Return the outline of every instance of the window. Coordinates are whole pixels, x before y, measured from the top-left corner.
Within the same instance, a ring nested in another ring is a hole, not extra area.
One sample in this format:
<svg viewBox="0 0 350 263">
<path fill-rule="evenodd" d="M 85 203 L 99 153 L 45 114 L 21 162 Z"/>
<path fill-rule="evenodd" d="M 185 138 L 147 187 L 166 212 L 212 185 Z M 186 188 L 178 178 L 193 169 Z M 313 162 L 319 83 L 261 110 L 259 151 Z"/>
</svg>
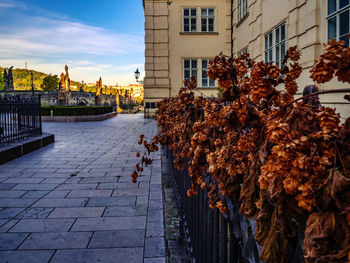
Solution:
<svg viewBox="0 0 350 263">
<path fill-rule="evenodd" d="M 210 79 L 209 78 L 207 75 L 207 71 L 209 63 L 210 60 L 206 59 L 203 59 L 202 62 L 202 87 L 215 87 L 215 81 Z"/>
<path fill-rule="evenodd" d="M 183 11 L 183 27 L 184 32 L 197 32 L 197 12 L 196 8 L 185 8 Z"/>
<path fill-rule="evenodd" d="M 345 41 L 347 47 L 349 45 L 349 40 L 347 36 L 350 31 L 350 26 L 349 22 L 350 18 L 350 0 L 328 0 L 327 12 L 328 36 L 328 40 L 334 39 L 341 40 Z"/>
<path fill-rule="evenodd" d="M 265 35 L 265 63 L 275 62 L 278 67 L 282 67 L 282 62 L 285 56 L 286 50 L 286 25 L 287 24 L 283 23 Z"/>
<path fill-rule="evenodd" d="M 151 102 L 150 104 L 150 102 L 146 102 L 145 105 L 146 103 L 145 108 L 149 108 L 152 109 L 156 108 L 155 102 Z"/>
<path fill-rule="evenodd" d="M 238 6 L 237 10 L 238 14 L 238 22 L 242 20 L 248 12 L 248 0 L 238 0 Z"/>
<path fill-rule="evenodd" d="M 214 32 L 214 8 L 201 8 L 201 32 Z"/>
<path fill-rule="evenodd" d="M 275 62 L 278 67 L 280 67 L 282 66 L 282 62 L 285 56 L 286 48 L 286 25 L 284 22 L 283 24 L 276 28 L 275 31 L 275 43 L 276 41 L 275 50 L 276 60 Z"/>
<path fill-rule="evenodd" d="M 238 57 L 243 54 L 248 53 L 248 47 L 246 47 L 244 48 L 237 53 L 237 55 Z"/>
<path fill-rule="evenodd" d="M 268 63 L 273 61 L 273 30 L 265 35 L 265 63 Z"/>
<path fill-rule="evenodd" d="M 197 78 L 197 59 L 185 59 L 184 62 L 184 79 L 190 81 L 190 78 L 193 76 Z"/>
<path fill-rule="evenodd" d="M 215 81 L 210 79 L 207 75 L 207 70 L 209 65 L 210 59 L 184 59 L 183 61 L 184 79 L 189 81 L 192 76 L 196 78 L 198 86 L 201 87 L 216 87 L 216 85 Z"/>
</svg>

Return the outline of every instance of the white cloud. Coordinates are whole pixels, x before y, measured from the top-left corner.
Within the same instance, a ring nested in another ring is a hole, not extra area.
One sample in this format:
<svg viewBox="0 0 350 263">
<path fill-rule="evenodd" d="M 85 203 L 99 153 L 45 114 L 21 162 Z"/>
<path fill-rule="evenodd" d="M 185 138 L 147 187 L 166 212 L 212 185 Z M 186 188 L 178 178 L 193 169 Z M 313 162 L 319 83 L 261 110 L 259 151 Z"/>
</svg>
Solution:
<svg viewBox="0 0 350 263">
<path fill-rule="evenodd" d="M 46 17 L 29 16 L 24 14 L 17 15 L 16 20 L 16 26 L 9 26 L 5 24 L 0 24 L 0 66 L 6 67 L 13 66 L 16 68 L 23 68 L 26 60 L 28 63 L 28 68 L 54 75 L 58 75 L 64 71 L 64 65 L 68 64 L 71 79 L 75 81 L 95 82 L 101 76 L 104 84 L 108 85 L 136 83 L 133 74 L 137 67 L 141 72 L 144 71 L 143 64 L 139 64 L 126 62 L 127 57 L 138 57 L 138 62 L 143 60 L 144 44 L 143 36 L 117 33 L 98 27 L 85 24 L 58 14 L 47 12 L 34 5 L 28 5 L 16 0 L 0 0 L 0 8 L 18 8 L 22 10 L 27 9 L 34 10 L 36 14 L 42 14 Z"/>
<path fill-rule="evenodd" d="M 1 3 L 0 1 L 0 8 L 10 8 L 15 7 L 15 5 L 10 3 Z"/>
<path fill-rule="evenodd" d="M 144 67 L 144 65 L 142 64 L 133 64 L 131 65 L 119 66 L 115 68 L 115 70 L 124 71 L 129 71 L 136 70 L 137 68 L 139 69 Z"/>
<path fill-rule="evenodd" d="M 139 53 L 143 53 L 143 37 L 125 34 L 112 33 L 102 28 L 91 26 L 81 23 L 76 22 L 55 20 L 44 18 L 32 17 L 25 27 L 18 28 L 14 34 L 12 30 L 4 30 L 0 31 L 0 53 L 7 53 L 7 56 L 20 54 L 25 55 L 49 55 L 68 54 L 72 53 L 77 54 L 107 55 Z"/>
<path fill-rule="evenodd" d="M 26 5 L 23 3 L 18 1 L 8 0 L 0 0 L 0 8 L 26 8 Z"/>
</svg>

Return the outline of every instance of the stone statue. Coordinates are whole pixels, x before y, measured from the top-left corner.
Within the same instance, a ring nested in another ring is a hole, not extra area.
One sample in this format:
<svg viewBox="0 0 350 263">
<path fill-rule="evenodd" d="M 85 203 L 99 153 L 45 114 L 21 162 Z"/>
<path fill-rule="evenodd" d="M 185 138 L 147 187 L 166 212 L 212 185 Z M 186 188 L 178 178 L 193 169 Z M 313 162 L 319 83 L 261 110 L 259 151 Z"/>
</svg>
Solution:
<svg viewBox="0 0 350 263">
<path fill-rule="evenodd" d="M 66 90 L 69 91 L 70 91 L 70 80 L 69 76 L 68 67 L 69 66 L 65 65 L 65 82 Z"/>
<path fill-rule="evenodd" d="M 13 66 L 12 66 L 7 70 L 9 71 L 4 70 L 4 72 L 3 76 L 5 84 L 4 86 L 4 90 L 7 91 L 12 91 L 14 90 L 13 81 L 13 77 L 12 72 Z"/>
<path fill-rule="evenodd" d="M 4 69 L 3 77 L 4 81 L 4 90 L 8 90 L 8 74 L 6 69 Z"/>
<path fill-rule="evenodd" d="M 12 65 L 9 69 L 8 76 L 9 90 L 13 91 L 14 89 L 13 83 L 13 79 L 12 70 L 13 66 Z"/>
<path fill-rule="evenodd" d="M 68 70 L 68 66 L 66 64 L 65 66 L 65 74 L 62 72 L 60 76 L 60 80 L 58 94 L 58 99 L 59 105 L 68 105 L 70 104 L 70 100 L 71 94 L 69 93 L 70 89 L 70 82 Z"/>
<path fill-rule="evenodd" d="M 68 67 L 69 66 L 65 65 L 65 74 L 62 72 L 60 76 L 60 90 L 67 92 L 70 91 L 70 80 L 68 71 Z"/>
<path fill-rule="evenodd" d="M 58 89 L 62 90 L 65 90 L 65 77 L 64 73 L 61 73 L 60 78 L 60 88 Z"/>
<path fill-rule="evenodd" d="M 97 81 L 96 90 L 96 96 L 100 96 L 101 95 L 102 87 L 102 79 L 101 76 L 98 82 Z"/>
<path fill-rule="evenodd" d="M 68 67 L 69 66 L 65 65 L 65 74 L 66 72 L 65 77 L 65 81 L 68 81 L 69 79 Z"/>
<path fill-rule="evenodd" d="M 13 78 L 12 73 L 13 66 L 11 66 L 8 70 L 8 78 Z"/>
<path fill-rule="evenodd" d="M 102 78 L 100 77 L 98 82 L 96 84 L 96 88 L 95 101 L 95 105 L 102 105 L 101 91 L 102 89 Z"/>
</svg>

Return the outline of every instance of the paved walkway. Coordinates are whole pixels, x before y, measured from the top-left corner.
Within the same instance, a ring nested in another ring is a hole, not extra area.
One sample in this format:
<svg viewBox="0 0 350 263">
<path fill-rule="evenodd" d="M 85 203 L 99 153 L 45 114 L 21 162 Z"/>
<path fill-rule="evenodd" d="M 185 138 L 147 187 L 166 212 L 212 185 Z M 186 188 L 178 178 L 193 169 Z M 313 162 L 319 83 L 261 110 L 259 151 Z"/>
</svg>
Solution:
<svg viewBox="0 0 350 263">
<path fill-rule="evenodd" d="M 156 133 L 155 121 L 144 119 L 142 114 L 135 115 L 120 115 L 115 118 L 101 122 L 77 123 L 43 123 L 43 131 L 56 134 L 56 143 L 0 166 L 0 262 L 29 263 L 53 262 L 76 263 L 82 262 L 123 263 L 165 263 L 162 193 L 161 188 L 161 169 L 160 154 L 155 154 L 153 168 L 147 168 L 137 184 L 132 184 L 130 174 L 137 161 L 135 153 L 143 148 L 136 144 L 139 134 L 143 133 L 149 138 Z"/>
</svg>

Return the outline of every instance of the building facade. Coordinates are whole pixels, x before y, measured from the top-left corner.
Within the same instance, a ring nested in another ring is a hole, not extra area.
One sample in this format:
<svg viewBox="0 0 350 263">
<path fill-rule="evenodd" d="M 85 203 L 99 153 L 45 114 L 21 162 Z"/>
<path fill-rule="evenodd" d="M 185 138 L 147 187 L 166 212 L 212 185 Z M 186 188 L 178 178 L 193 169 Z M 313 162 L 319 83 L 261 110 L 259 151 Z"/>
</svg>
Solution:
<svg viewBox="0 0 350 263">
<path fill-rule="evenodd" d="M 345 40 L 349 46 L 348 35 L 350 31 L 349 23 L 350 17 L 350 0 L 171 0 L 143 0 L 145 16 L 145 67 L 146 73 L 144 81 L 145 97 L 145 104 L 154 106 L 154 102 L 170 96 L 175 96 L 183 84 L 183 80 L 193 75 L 197 77 L 198 91 L 208 96 L 216 96 L 218 92 L 216 83 L 208 79 L 205 73 L 209 61 L 221 52 L 227 55 L 231 55 L 231 48 L 236 56 L 249 51 L 251 58 L 258 61 L 273 62 L 280 66 L 286 50 L 290 47 L 296 45 L 302 52 L 301 64 L 304 70 L 298 82 L 301 94 L 305 85 L 313 84 L 309 71 L 322 51 L 323 44 L 333 38 Z M 323 105 L 336 108 L 343 118 L 350 115 L 350 105 L 341 94 L 329 94 L 319 97 Z M 334 80 L 326 84 L 318 85 L 321 90 L 349 87 L 347 85 Z"/>
</svg>

